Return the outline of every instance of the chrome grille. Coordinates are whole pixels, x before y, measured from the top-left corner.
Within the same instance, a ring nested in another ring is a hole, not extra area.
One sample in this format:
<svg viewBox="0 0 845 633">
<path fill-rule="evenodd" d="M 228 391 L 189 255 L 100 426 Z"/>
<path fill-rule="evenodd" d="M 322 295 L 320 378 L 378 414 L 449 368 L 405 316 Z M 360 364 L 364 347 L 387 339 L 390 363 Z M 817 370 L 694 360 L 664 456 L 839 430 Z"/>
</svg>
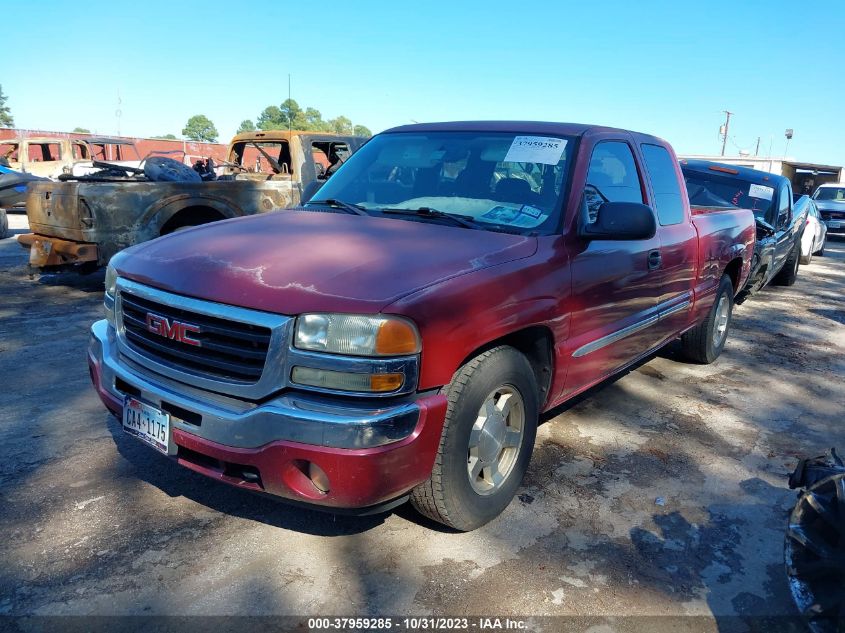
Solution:
<svg viewBox="0 0 845 633">
<path fill-rule="evenodd" d="M 124 289 L 120 295 L 120 313 L 125 339 L 128 345 L 143 356 L 181 370 L 214 378 L 245 383 L 255 383 L 261 378 L 271 340 L 271 330 L 267 327 L 220 318 L 170 305 L 139 296 Z M 200 331 L 190 335 L 200 342 L 200 346 L 194 346 L 153 333 L 147 327 L 147 313 L 163 317 L 170 322 L 178 321 L 198 326 Z"/>
</svg>

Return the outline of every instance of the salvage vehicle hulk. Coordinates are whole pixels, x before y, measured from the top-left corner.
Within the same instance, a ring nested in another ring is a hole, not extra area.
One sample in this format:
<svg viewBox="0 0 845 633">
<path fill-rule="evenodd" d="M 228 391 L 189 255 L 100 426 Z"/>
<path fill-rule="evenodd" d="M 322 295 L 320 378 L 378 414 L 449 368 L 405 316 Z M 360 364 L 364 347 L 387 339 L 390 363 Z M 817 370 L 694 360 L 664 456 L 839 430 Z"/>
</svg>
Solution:
<svg viewBox="0 0 845 633">
<path fill-rule="evenodd" d="M 539 416 L 678 338 L 690 359 L 707 363 L 719 356 L 728 335 L 734 296 L 747 279 L 754 242 L 754 217 L 747 209 L 691 211 L 673 148 L 659 138 L 617 129 L 570 124 L 518 122 L 465 122 L 402 126 L 377 135 L 352 156 L 312 198 L 300 208 L 191 229 L 128 249 L 114 258 L 108 267 L 105 300 L 107 318 L 92 325 L 89 359 L 92 381 L 105 406 L 121 419 L 124 429 L 192 470 L 240 487 L 335 510 L 375 511 L 409 499 L 424 515 L 460 530 L 473 530 L 501 513 L 513 497 L 530 462 Z"/>
<path fill-rule="evenodd" d="M 17 242 L 30 251 L 30 266 L 44 271 L 72 267 L 85 272 L 105 265 L 115 253 L 129 246 L 189 227 L 224 219 L 265 212 L 298 204 L 304 188 L 324 174 L 333 157 L 353 152 L 364 142 L 365 138 L 316 132 L 282 131 L 247 132 L 235 136 L 228 149 L 228 160 L 223 163 L 224 176 L 205 182 L 195 171 L 172 160 L 164 177 L 170 181 L 151 180 L 149 168 L 124 171 L 125 165 L 94 163 L 107 168 L 98 173 L 79 176 L 63 176 L 64 182 L 46 181 L 30 184 L 26 199 L 26 209 L 32 233 L 20 235 Z"/>
</svg>

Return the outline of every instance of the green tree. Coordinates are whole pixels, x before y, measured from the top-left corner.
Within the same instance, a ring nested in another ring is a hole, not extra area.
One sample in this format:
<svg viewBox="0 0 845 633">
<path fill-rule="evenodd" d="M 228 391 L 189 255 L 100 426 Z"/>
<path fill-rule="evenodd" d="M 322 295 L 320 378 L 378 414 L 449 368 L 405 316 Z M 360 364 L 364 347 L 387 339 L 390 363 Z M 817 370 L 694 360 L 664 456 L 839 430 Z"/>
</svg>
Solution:
<svg viewBox="0 0 845 633">
<path fill-rule="evenodd" d="M 176 136 L 172 134 L 164 134 L 166 135 L 160 135 L 154 136 L 151 138 L 155 139 L 172 140 L 177 140 Z"/>
<path fill-rule="evenodd" d="M 80 127 L 75 127 L 72 132 L 77 133 L 90 134 L 90 130 L 86 128 Z"/>
<path fill-rule="evenodd" d="M 256 127 L 252 120 L 246 119 L 248 120 L 243 120 L 238 128 L 236 133 L 240 134 L 246 132 L 251 132 L 256 130 Z"/>
<path fill-rule="evenodd" d="M 287 122 L 280 108 L 276 106 L 267 106 L 259 115 L 257 119 L 257 127 L 262 130 L 283 129 L 287 129 Z"/>
<path fill-rule="evenodd" d="M 186 124 L 185 128 L 182 130 L 182 134 L 191 140 L 203 142 L 216 142 L 218 134 L 213 122 L 204 115 L 199 114 L 191 117 Z"/>
<path fill-rule="evenodd" d="M 2 92 L 2 85 L 0 85 L 0 127 L 14 127 L 14 119 L 11 114 L 10 109 L 6 104 L 8 97 Z"/>
<path fill-rule="evenodd" d="M 367 127 L 360 125 L 354 125 L 348 117 L 341 116 L 328 120 L 324 120 L 320 111 L 312 107 L 302 108 L 294 99 L 288 99 L 278 106 L 267 106 L 259 115 L 257 119 L 257 128 L 264 130 L 279 129 L 284 130 L 288 129 L 308 131 L 332 132 L 340 134 L 352 134 L 364 136 L 372 136 L 371 132 Z M 243 121 L 242 126 L 246 124 L 252 121 Z"/>
<path fill-rule="evenodd" d="M 291 99 L 286 99 L 280 106 L 283 122 L 283 127 L 300 130 L 308 129 L 307 124 L 306 114 L 295 100 Z M 319 118 L 320 112 L 313 109 L 309 109 L 313 111 Z"/>
<path fill-rule="evenodd" d="M 329 121 L 330 129 L 334 133 L 348 135 L 353 133 L 353 125 L 351 120 L 344 116 L 339 116 Z"/>
<path fill-rule="evenodd" d="M 360 125 L 355 125 L 353 133 L 357 136 L 370 137 L 372 136 L 372 132 L 366 126 Z"/>
</svg>

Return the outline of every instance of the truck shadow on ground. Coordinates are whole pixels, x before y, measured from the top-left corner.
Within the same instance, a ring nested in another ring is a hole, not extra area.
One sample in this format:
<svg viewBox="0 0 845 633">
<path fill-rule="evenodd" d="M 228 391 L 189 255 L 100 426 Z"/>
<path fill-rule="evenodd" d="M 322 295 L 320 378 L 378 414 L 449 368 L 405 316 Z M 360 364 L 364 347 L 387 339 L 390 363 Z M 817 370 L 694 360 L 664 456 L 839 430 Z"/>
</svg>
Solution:
<svg viewBox="0 0 845 633">
<path fill-rule="evenodd" d="M 159 454 L 136 439 L 123 432 L 120 421 L 108 414 L 107 426 L 119 454 L 134 467 L 134 475 L 172 497 L 183 497 L 226 515 L 230 515 L 284 529 L 322 536 L 341 536 L 359 533 L 370 530 L 384 522 L 387 512 L 362 516 L 324 512 L 233 487 L 225 483 L 216 481 L 181 466 L 174 460 Z"/>
</svg>

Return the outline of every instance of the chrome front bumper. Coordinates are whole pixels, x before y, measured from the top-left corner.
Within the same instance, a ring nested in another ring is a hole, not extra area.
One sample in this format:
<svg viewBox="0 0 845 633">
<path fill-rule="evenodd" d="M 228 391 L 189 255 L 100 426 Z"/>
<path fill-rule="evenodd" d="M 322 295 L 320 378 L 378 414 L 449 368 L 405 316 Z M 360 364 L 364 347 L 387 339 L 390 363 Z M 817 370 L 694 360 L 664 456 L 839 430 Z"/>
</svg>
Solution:
<svg viewBox="0 0 845 633">
<path fill-rule="evenodd" d="M 289 391 L 264 401 L 251 402 L 199 389 L 154 373 L 119 354 L 116 331 L 104 319 L 91 326 L 89 356 L 98 368 L 101 389 L 121 402 L 128 394 L 171 413 L 172 427 L 214 442 L 236 448 L 256 448 L 275 441 L 288 441 L 323 447 L 358 449 L 382 446 L 405 439 L 413 433 L 420 419 L 420 407 L 411 395 L 393 403 L 381 402 L 372 404 Z M 180 418 L 177 414 L 180 409 L 193 415 L 181 414 L 192 421 Z"/>
</svg>

